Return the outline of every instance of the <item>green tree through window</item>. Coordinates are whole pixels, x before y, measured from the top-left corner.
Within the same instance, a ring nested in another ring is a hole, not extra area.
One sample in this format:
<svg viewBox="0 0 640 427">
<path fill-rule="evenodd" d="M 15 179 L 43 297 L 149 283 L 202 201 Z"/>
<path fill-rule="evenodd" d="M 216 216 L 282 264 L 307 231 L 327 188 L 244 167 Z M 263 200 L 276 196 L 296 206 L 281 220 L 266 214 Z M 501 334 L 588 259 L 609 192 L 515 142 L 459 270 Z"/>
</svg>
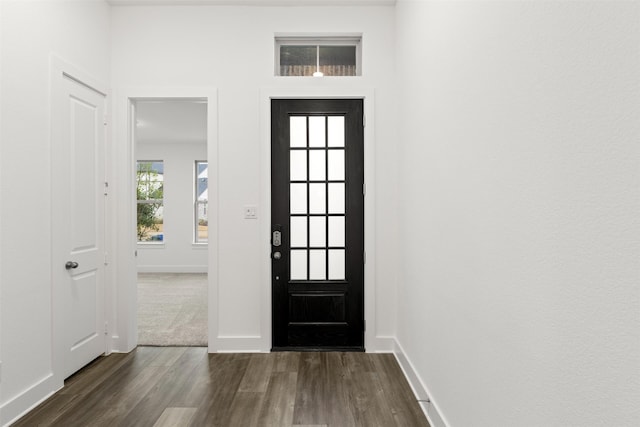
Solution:
<svg viewBox="0 0 640 427">
<path fill-rule="evenodd" d="M 164 240 L 163 225 L 163 194 L 164 174 L 162 161 L 138 161 L 137 166 L 137 237 L 139 242 L 160 242 Z"/>
</svg>

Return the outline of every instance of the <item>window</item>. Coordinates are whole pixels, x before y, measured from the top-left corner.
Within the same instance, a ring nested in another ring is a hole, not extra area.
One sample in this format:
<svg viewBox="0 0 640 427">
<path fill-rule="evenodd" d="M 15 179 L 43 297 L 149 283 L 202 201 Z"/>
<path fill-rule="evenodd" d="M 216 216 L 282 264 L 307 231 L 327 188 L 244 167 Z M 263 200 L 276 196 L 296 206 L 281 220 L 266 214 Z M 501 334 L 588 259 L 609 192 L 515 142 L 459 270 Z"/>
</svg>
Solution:
<svg viewBox="0 0 640 427">
<path fill-rule="evenodd" d="M 290 36 L 275 37 L 276 52 L 276 76 L 361 76 L 360 57 L 361 36 L 357 36 L 338 36 L 316 37 L 300 36 L 296 37 Z"/>
<path fill-rule="evenodd" d="M 163 197 L 164 173 L 162 161 L 137 161 L 137 238 L 138 242 L 146 242 L 159 243 L 164 241 L 163 220 Z"/>
<path fill-rule="evenodd" d="M 194 239 L 195 243 L 207 243 L 208 239 L 208 162 L 204 161 L 196 161 L 195 168 L 195 218 Z"/>
</svg>

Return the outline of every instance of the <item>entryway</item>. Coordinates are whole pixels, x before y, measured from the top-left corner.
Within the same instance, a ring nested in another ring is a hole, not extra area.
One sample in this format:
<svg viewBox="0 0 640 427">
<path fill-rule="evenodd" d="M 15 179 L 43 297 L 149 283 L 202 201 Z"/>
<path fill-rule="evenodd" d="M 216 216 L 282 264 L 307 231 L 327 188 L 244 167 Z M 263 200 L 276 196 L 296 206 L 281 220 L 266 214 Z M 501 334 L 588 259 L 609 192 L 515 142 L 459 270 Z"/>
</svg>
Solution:
<svg viewBox="0 0 640 427">
<path fill-rule="evenodd" d="M 136 238 L 138 345 L 167 346 L 207 346 L 208 226 L 208 212 L 207 101 L 201 98 L 183 99 L 148 98 L 136 100 L 134 104 L 134 130 L 136 185 Z"/>
</svg>

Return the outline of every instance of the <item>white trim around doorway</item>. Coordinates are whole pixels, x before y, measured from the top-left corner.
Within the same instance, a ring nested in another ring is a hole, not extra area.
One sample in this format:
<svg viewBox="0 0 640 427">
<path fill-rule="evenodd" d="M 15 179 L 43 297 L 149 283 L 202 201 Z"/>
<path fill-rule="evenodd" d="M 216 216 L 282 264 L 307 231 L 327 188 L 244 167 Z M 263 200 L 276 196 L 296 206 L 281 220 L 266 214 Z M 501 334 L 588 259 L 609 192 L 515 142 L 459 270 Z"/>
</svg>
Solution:
<svg viewBox="0 0 640 427">
<path fill-rule="evenodd" d="M 111 330 L 111 348 L 116 352 L 129 352 L 137 346 L 137 326 L 136 249 L 135 187 L 134 161 L 135 157 L 134 128 L 134 116 L 135 100 L 159 100 L 200 99 L 207 102 L 207 158 L 209 168 L 209 204 L 212 208 L 209 213 L 208 273 L 208 351 L 212 353 L 218 351 L 218 178 L 218 93 L 216 88 L 201 87 L 176 88 L 172 87 L 133 87 L 114 90 L 114 140 L 111 160 L 114 192 L 117 201 L 112 212 L 113 223 L 109 225 L 115 236 L 117 243 L 114 249 L 115 275 L 109 302 L 112 309 L 107 314 L 110 324 L 115 325 Z"/>
<path fill-rule="evenodd" d="M 259 348 L 263 351 L 270 351 L 272 344 L 272 322 L 270 237 L 271 227 L 271 99 L 337 99 L 344 98 L 363 99 L 366 124 L 364 131 L 364 162 L 366 194 L 365 199 L 365 249 L 367 261 L 365 265 L 365 320 L 366 324 L 365 347 L 367 352 L 387 352 L 393 349 L 393 341 L 384 337 L 378 337 L 376 333 L 376 283 L 374 262 L 375 258 L 375 161 L 374 90 L 369 88 L 344 89 L 340 88 L 261 88 L 260 93 L 260 133 L 261 137 L 260 150 L 261 167 L 260 174 L 260 206 L 264 213 L 259 220 L 261 248 L 261 334 L 250 347 Z"/>
</svg>

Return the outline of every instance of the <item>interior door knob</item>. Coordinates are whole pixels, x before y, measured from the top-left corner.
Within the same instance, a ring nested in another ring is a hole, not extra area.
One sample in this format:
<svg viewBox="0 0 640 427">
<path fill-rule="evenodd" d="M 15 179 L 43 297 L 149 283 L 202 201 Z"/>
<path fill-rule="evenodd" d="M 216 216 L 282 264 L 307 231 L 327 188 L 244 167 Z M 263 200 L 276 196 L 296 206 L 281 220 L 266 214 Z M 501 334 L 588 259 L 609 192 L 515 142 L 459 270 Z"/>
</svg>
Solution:
<svg viewBox="0 0 640 427">
<path fill-rule="evenodd" d="M 65 269 L 70 270 L 68 269 L 73 269 L 77 268 L 79 264 L 77 262 L 69 261 L 65 263 Z"/>
</svg>

